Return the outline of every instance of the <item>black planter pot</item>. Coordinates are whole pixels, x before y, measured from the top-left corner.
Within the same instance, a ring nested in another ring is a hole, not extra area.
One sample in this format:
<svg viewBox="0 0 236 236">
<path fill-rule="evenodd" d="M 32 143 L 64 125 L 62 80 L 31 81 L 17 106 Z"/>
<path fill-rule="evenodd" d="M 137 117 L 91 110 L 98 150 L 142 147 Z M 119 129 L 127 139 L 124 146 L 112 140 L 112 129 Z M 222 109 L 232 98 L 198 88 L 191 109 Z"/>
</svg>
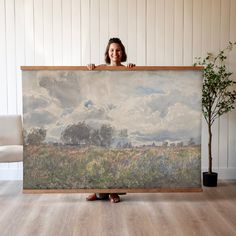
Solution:
<svg viewBox="0 0 236 236">
<path fill-rule="evenodd" d="M 207 187 L 216 187 L 217 185 L 218 173 L 212 172 L 213 173 L 203 172 L 203 185 Z"/>
</svg>

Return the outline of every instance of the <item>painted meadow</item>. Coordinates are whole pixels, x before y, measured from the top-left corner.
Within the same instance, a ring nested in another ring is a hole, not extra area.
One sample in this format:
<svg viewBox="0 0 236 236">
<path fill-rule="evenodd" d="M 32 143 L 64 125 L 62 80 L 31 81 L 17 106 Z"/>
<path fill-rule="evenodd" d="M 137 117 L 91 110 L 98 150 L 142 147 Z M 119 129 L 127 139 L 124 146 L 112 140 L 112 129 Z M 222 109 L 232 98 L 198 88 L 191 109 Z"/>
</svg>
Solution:
<svg viewBox="0 0 236 236">
<path fill-rule="evenodd" d="M 167 188 L 201 188 L 201 87 L 202 83 L 200 71 L 89 71 L 52 71 L 24 71 L 23 77 L 24 149 L 24 189 L 144 189 Z"/>
</svg>

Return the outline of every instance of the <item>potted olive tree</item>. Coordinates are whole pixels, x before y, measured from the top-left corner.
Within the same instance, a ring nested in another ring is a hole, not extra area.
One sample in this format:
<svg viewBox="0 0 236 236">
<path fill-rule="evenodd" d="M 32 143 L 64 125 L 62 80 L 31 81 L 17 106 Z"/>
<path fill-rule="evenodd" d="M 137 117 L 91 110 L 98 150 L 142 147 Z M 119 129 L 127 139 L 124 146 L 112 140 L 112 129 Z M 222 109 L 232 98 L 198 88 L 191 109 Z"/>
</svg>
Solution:
<svg viewBox="0 0 236 236">
<path fill-rule="evenodd" d="M 212 171 L 212 126 L 216 119 L 222 115 L 234 109 L 235 105 L 236 95 L 236 91 L 232 87 L 236 82 L 230 79 L 232 73 L 228 71 L 225 63 L 227 58 L 226 53 L 232 50 L 236 43 L 229 42 L 228 46 L 222 50 L 215 56 L 209 52 L 205 58 L 197 58 L 197 62 L 193 65 L 200 65 L 204 67 L 203 72 L 203 79 L 202 102 L 202 109 L 203 115 L 207 123 L 208 127 L 208 162 L 209 160 L 208 172 L 203 172 L 203 186 L 213 187 L 217 186 L 217 178 L 218 174 Z"/>
</svg>

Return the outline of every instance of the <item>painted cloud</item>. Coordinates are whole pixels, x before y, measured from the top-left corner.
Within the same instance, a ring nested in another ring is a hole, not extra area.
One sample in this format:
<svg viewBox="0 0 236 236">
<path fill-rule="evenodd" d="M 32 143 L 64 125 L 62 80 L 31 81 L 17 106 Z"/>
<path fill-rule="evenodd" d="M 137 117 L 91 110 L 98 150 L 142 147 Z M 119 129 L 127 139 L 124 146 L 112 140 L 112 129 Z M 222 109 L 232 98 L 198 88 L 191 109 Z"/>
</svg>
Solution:
<svg viewBox="0 0 236 236">
<path fill-rule="evenodd" d="M 84 121 L 89 125 L 96 128 L 104 124 L 108 124 L 118 130 L 127 129 L 130 141 L 135 144 L 140 145 L 153 142 L 161 142 L 166 140 L 175 141 L 186 141 L 192 138 L 198 143 L 200 142 L 200 136 L 201 128 L 200 124 L 201 118 L 201 80 L 200 71 L 136 71 L 135 73 L 130 71 L 72 71 L 68 72 L 58 71 L 34 71 L 32 79 L 32 74 L 25 73 L 23 90 L 24 98 L 24 118 L 26 128 L 37 127 L 43 127 L 47 129 L 47 135 L 46 139 L 49 141 L 59 141 L 60 137 L 60 132 L 69 124 L 76 123 L 80 121 Z"/>
</svg>

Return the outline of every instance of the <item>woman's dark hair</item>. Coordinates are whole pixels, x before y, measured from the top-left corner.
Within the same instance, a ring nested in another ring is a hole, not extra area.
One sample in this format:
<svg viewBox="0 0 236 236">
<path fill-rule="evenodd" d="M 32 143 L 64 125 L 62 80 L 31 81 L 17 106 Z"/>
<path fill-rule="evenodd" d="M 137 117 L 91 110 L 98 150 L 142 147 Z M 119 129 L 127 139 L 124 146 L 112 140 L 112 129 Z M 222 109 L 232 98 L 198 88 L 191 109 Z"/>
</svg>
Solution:
<svg viewBox="0 0 236 236">
<path fill-rule="evenodd" d="M 121 62 L 125 62 L 127 60 L 127 56 L 124 45 L 122 43 L 120 39 L 118 38 L 110 38 L 108 44 L 106 48 L 105 55 L 105 62 L 108 64 L 110 64 L 109 52 L 109 48 L 112 43 L 116 43 L 120 45 L 122 51 L 122 55 Z"/>
</svg>

